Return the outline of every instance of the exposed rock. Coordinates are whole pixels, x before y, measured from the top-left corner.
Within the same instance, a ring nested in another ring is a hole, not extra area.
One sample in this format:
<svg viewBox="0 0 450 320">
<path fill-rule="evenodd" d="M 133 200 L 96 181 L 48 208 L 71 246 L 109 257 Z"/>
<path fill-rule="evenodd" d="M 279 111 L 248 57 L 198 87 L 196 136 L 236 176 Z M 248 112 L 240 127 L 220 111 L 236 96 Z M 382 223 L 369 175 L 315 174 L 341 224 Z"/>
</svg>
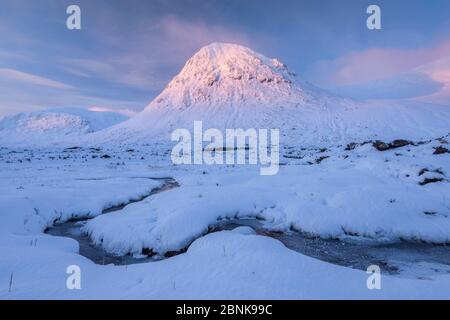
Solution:
<svg viewBox="0 0 450 320">
<path fill-rule="evenodd" d="M 435 183 L 444 181 L 444 179 L 442 178 L 426 178 L 421 182 L 418 184 L 422 186 L 432 183 Z"/>
<path fill-rule="evenodd" d="M 284 158 L 289 159 L 301 159 L 305 158 L 303 156 L 287 155 L 283 155 Z"/>
<path fill-rule="evenodd" d="M 413 145 L 413 142 L 406 140 L 400 139 L 396 139 L 390 143 L 386 143 L 382 141 L 378 140 L 374 142 L 373 143 L 374 148 L 375 148 L 379 151 L 385 151 L 402 147 L 409 145 Z"/>
<path fill-rule="evenodd" d="M 443 169 L 438 169 L 432 170 L 425 168 L 424 168 L 419 171 L 418 176 L 421 176 L 427 172 L 432 172 L 437 173 L 443 176 L 445 176 L 445 173 L 441 170 Z"/>
<path fill-rule="evenodd" d="M 73 147 L 69 147 L 64 149 L 64 151 L 78 150 L 82 148 L 81 147 L 75 146 Z"/>
<path fill-rule="evenodd" d="M 449 150 L 446 148 L 442 146 L 441 146 L 433 148 L 436 150 L 432 153 L 436 155 L 442 154 L 449 153 L 450 153 L 450 150 Z"/>
<path fill-rule="evenodd" d="M 379 151 L 385 151 L 390 149 L 390 148 L 389 144 L 387 144 L 381 141 L 377 140 L 378 141 L 373 142 L 373 147 L 377 149 Z"/>
<path fill-rule="evenodd" d="M 405 140 L 401 139 L 397 139 L 399 140 L 394 140 L 390 145 L 391 148 L 398 148 L 406 146 L 412 144 L 412 142 L 410 141 Z"/>
<path fill-rule="evenodd" d="M 355 149 L 358 145 L 358 143 L 353 142 L 348 144 L 347 145 L 345 149 L 345 151 L 350 151 Z"/>
<path fill-rule="evenodd" d="M 319 164 L 324 160 L 330 157 L 328 156 L 323 156 L 315 160 L 317 164 Z"/>
<path fill-rule="evenodd" d="M 169 251 L 164 254 L 164 257 L 167 258 L 173 257 L 184 253 L 187 252 L 187 248 L 183 248 L 183 249 L 176 251 Z"/>
</svg>

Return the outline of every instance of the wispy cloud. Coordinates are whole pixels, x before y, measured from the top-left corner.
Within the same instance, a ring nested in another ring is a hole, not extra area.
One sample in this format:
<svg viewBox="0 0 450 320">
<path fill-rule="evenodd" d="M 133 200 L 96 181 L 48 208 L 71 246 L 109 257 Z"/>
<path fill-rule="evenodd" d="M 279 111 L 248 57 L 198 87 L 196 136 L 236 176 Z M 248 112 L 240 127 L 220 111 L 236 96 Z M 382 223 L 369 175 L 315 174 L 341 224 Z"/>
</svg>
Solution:
<svg viewBox="0 0 450 320">
<path fill-rule="evenodd" d="M 41 87 L 44 89 L 39 89 L 35 87 L 8 87 L 0 86 L 0 117 L 9 114 L 16 112 L 23 112 L 35 111 L 41 109 L 68 107 L 75 107 L 88 109 L 93 108 L 99 111 L 110 110 L 115 113 L 117 109 L 121 113 L 131 115 L 143 107 L 141 102 L 132 100 L 120 99 L 112 99 L 89 95 L 85 95 L 75 90 L 63 90 L 47 87 Z"/>
<path fill-rule="evenodd" d="M 14 81 L 41 86 L 60 89 L 73 89 L 74 87 L 70 85 L 43 77 L 28 73 L 13 69 L 7 68 L 0 68 L 0 79 Z"/>
<path fill-rule="evenodd" d="M 70 85 L 32 74 L 10 69 L 0 68 L 0 116 L 23 111 L 27 112 L 42 109 L 66 107 L 93 108 L 106 111 L 106 109 L 112 110 L 117 109 L 121 113 L 131 115 L 134 110 L 140 110 L 145 105 L 138 101 L 132 99 L 122 98 L 109 98 L 105 96 L 95 94 L 87 94 L 82 90 Z"/>
</svg>

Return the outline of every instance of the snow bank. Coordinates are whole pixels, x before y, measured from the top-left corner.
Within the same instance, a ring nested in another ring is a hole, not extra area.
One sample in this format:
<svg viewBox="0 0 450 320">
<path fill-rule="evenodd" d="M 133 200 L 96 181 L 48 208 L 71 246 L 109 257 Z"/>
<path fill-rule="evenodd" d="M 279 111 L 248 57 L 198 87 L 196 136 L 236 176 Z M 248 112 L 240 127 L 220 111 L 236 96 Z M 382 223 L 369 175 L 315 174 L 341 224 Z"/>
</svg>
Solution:
<svg viewBox="0 0 450 320">
<path fill-rule="evenodd" d="M 184 186 L 174 190 L 157 195 L 145 201 L 131 205 L 119 212 L 98 217 L 91 220 L 85 225 L 84 229 L 91 237 L 95 244 L 100 245 L 106 250 L 113 253 L 124 254 L 128 253 L 139 254 L 144 249 L 151 249 L 156 253 L 163 254 L 169 251 L 178 251 L 185 248 L 195 239 L 208 231 L 208 227 L 216 222 L 218 218 L 231 218 L 235 217 L 242 218 L 256 215 L 264 209 L 274 205 L 269 196 L 270 191 L 262 188 L 246 188 L 245 192 L 235 185 L 219 186 Z"/>
<path fill-rule="evenodd" d="M 366 284 L 368 275 L 364 272 L 330 264 L 301 255 L 289 250 L 279 242 L 270 238 L 230 231 L 211 234 L 194 242 L 186 253 L 170 259 L 141 265 L 119 266 L 98 266 L 72 252 L 68 243 L 62 244 L 63 239 L 52 238 L 53 252 L 40 246 L 34 247 L 16 243 L 16 250 L 23 252 L 20 257 L 9 250 L 2 250 L 3 256 L 0 262 L 0 281 L 8 284 L 11 272 L 15 272 L 11 293 L 3 289 L 0 293 L 0 298 L 5 299 L 154 299 L 395 299 L 431 299 L 448 298 L 450 291 L 450 277 L 446 276 L 439 277 L 436 281 L 424 281 L 401 279 L 382 275 L 381 290 L 368 290 Z M 67 275 L 65 271 L 69 263 L 80 266 L 82 277 L 81 290 L 67 290 L 65 286 Z"/>
<path fill-rule="evenodd" d="M 2 222 L 0 226 L 0 233 L 15 232 L 38 233 L 43 231 L 55 222 L 63 222 L 73 218 L 92 217 L 101 214 L 104 209 L 125 203 L 149 194 L 151 190 L 161 185 L 161 181 L 139 178 L 134 179 L 126 177 L 88 177 L 72 176 L 67 172 L 47 170 L 48 178 L 35 181 L 33 177 L 19 177 L 15 179 L 10 179 L 8 184 L 0 184 L 0 218 Z M 61 180 L 58 176 L 65 173 L 66 178 Z"/>
<path fill-rule="evenodd" d="M 145 248 L 161 254 L 185 248 L 190 242 L 203 234 L 219 219 L 250 216 L 264 218 L 270 228 L 286 231 L 292 228 L 326 237 L 362 236 L 377 239 L 404 239 L 440 243 L 450 243 L 450 185 L 445 177 L 450 171 L 449 155 L 432 155 L 432 145 L 413 147 L 413 155 L 403 148 L 402 155 L 395 155 L 400 151 L 377 152 L 372 147 L 363 149 L 342 160 L 341 155 L 329 153 L 330 158 L 316 165 L 284 166 L 277 176 L 269 179 L 244 170 L 236 170 L 227 174 L 215 174 L 212 179 L 203 179 L 201 185 L 188 179 L 178 189 L 158 195 L 138 204 L 131 205 L 121 212 L 98 217 L 90 221 L 85 228 L 96 244 L 103 246 L 107 251 L 122 254 L 129 252 L 138 254 Z M 442 182 L 421 185 L 425 177 L 439 175 L 444 177 Z M 438 168 L 440 173 L 433 172 Z"/>
</svg>

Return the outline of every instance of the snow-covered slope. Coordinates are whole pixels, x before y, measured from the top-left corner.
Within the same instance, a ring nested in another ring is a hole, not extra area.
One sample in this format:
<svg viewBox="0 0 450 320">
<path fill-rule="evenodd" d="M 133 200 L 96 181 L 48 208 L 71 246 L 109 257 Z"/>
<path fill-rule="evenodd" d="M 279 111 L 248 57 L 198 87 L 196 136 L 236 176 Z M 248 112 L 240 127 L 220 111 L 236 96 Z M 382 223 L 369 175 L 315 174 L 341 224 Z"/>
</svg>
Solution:
<svg viewBox="0 0 450 320">
<path fill-rule="evenodd" d="M 73 108 L 58 108 L 49 110 L 24 113 L 20 113 L 13 115 L 4 117 L 0 119 L 0 144 L 10 146 L 24 145 L 31 146 L 76 139 L 86 134 L 98 131 L 114 125 L 126 120 L 127 116 L 111 112 L 94 112 L 83 109 Z"/>
<path fill-rule="evenodd" d="M 172 80 L 158 97 L 142 112 L 128 121 L 103 132 L 97 136 L 102 140 L 127 140 L 131 142 L 148 142 L 159 139 L 168 140 L 172 131 L 177 128 L 192 129 L 194 120 L 202 120 L 204 128 L 280 128 L 283 142 L 301 144 L 339 143 L 365 139 L 393 139 L 401 137 L 416 139 L 439 136 L 450 132 L 449 118 L 450 108 L 406 102 L 379 102 L 375 103 L 361 102 L 332 95 L 310 84 L 299 77 L 278 60 L 268 58 L 245 47 L 232 44 L 215 43 L 203 48 L 190 59 L 179 74 Z"/>
</svg>

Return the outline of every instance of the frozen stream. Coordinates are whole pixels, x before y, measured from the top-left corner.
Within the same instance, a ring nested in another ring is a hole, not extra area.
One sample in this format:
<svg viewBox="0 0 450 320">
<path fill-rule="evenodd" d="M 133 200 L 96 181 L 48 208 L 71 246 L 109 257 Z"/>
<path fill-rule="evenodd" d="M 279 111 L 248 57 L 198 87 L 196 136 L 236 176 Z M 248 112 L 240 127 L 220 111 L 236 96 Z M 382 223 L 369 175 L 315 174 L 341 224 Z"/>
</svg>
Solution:
<svg viewBox="0 0 450 320">
<path fill-rule="evenodd" d="M 64 223 L 59 223 L 54 225 L 46 230 L 46 233 L 54 236 L 71 238 L 77 240 L 79 243 L 79 253 L 97 264 L 108 265 L 106 264 L 125 265 L 155 261 L 155 257 L 134 257 L 130 255 L 118 256 L 110 254 L 98 246 L 92 244 L 91 240 L 88 235 L 82 232 L 81 229 L 90 218 L 85 219 L 70 220 Z M 128 203 L 113 207 L 103 210 L 103 214 L 107 214 L 112 212 L 116 212 L 122 209 L 129 204 L 141 201 L 153 195 L 170 190 L 179 186 L 178 182 L 171 178 L 148 178 L 155 180 L 164 180 L 164 184 L 160 187 L 154 189 L 146 196 L 138 200 L 128 202 Z"/>
<path fill-rule="evenodd" d="M 240 226 L 250 226 L 260 235 L 267 236 L 281 241 L 287 248 L 308 256 L 324 261 L 339 265 L 366 271 L 368 266 L 377 265 L 381 268 L 382 272 L 410 278 L 429 279 L 432 275 L 445 274 L 450 274 L 450 246 L 428 244 L 424 243 L 400 241 L 392 242 L 378 242 L 373 240 L 354 237 L 340 240 L 334 239 L 325 239 L 294 231 L 285 233 L 270 231 L 264 227 L 264 222 L 256 219 L 245 219 L 243 220 L 225 220 L 218 223 L 211 231 L 230 230 Z"/>
<path fill-rule="evenodd" d="M 265 227 L 264 222 L 256 219 L 243 219 L 239 220 L 223 220 L 210 227 L 209 233 L 214 232 L 233 229 L 240 226 L 248 226 L 253 228 L 257 234 L 270 237 L 281 241 L 287 248 L 308 256 L 324 261 L 343 266 L 366 271 L 369 265 L 379 265 L 383 272 L 410 278 L 428 279 L 433 276 L 441 274 L 450 274 L 450 246 L 401 241 L 393 242 L 376 242 L 372 240 L 353 237 L 339 240 L 333 239 L 324 239 L 295 231 L 284 233 L 271 231 Z M 101 248 L 92 244 L 89 236 L 81 232 L 81 228 L 88 219 L 84 219 L 57 224 L 48 229 L 46 233 L 54 236 L 67 237 L 77 240 L 80 246 L 80 254 L 88 258 L 97 264 L 108 264 L 123 265 L 150 262 L 159 259 L 155 257 L 114 256 L 106 252 Z M 147 197 L 178 187 L 178 183 L 172 178 L 163 178 L 165 182 L 162 186 L 151 191 Z M 130 203 L 104 210 L 103 215 L 120 210 Z M 139 200 L 143 201 L 146 197 Z"/>
</svg>

